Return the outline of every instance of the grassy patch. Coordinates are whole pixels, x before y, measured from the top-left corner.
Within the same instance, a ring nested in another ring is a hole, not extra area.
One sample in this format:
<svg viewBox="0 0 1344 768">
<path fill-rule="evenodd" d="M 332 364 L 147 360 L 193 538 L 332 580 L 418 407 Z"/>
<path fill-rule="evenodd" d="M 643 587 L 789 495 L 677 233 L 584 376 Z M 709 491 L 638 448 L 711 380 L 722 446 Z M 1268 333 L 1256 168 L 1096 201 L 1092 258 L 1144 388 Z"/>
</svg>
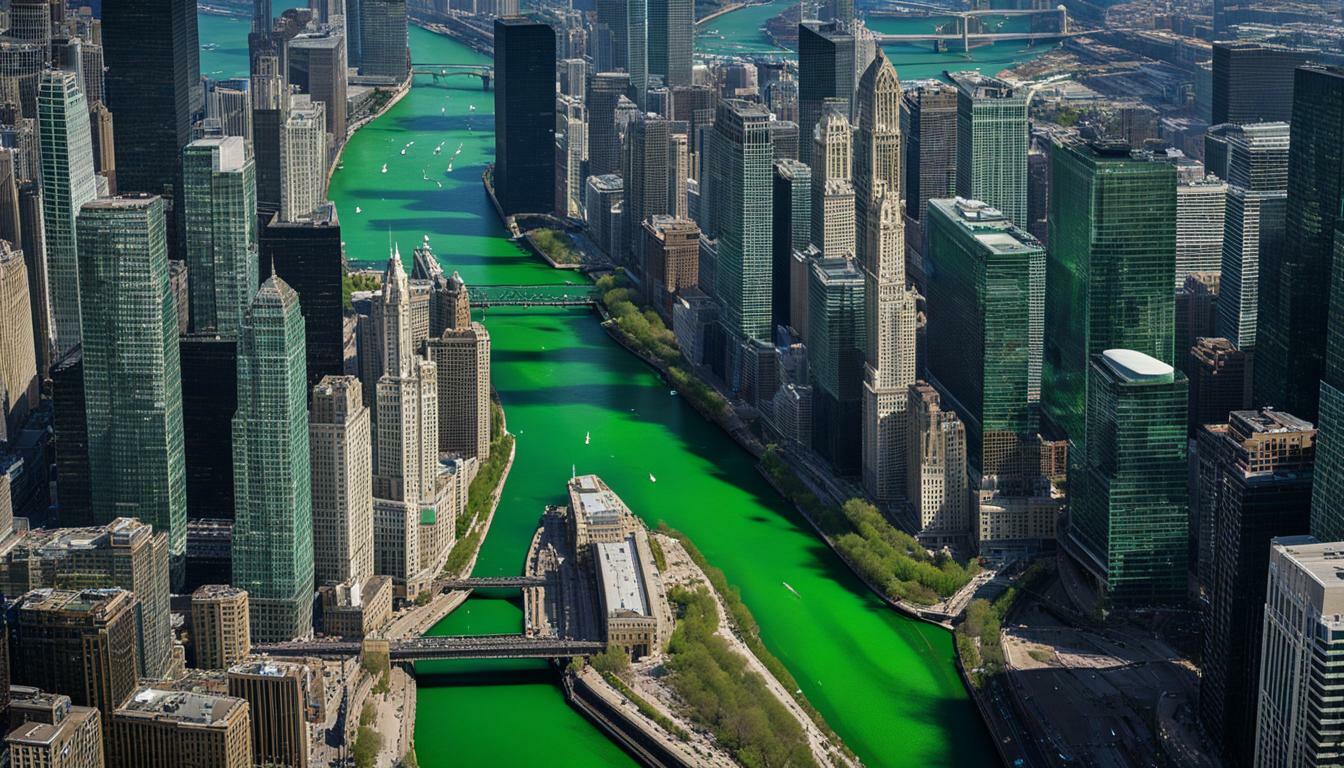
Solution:
<svg viewBox="0 0 1344 768">
<path fill-rule="evenodd" d="M 1054 657 L 1052 653 L 1043 649 L 1033 648 L 1028 650 L 1028 654 L 1031 658 L 1040 663 L 1049 663 Z"/>
<path fill-rule="evenodd" d="M 377 756 L 382 744 L 382 737 L 372 726 L 360 726 L 357 731 L 352 747 L 355 768 L 373 768 L 376 764 Z"/>
<path fill-rule="evenodd" d="M 805 511 L 832 538 L 841 554 L 852 567 L 889 597 L 923 605 L 930 605 L 953 594 L 970 580 L 979 569 L 975 561 L 964 566 L 944 554 L 932 556 L 911 536 L 897 529 L 872 505 L 860 499 L 851 499 L 839 508 L 822 503 L 792 472 L 771 445 L 761 460 L 763 467 L 790 501 Z"/>
<path fill-rule="evenodd" d="M 1001 625 L 1024 590 L 1033 589 L 1048 576 L 1051 566 L 1048 560 L 1042 559 L 1035 562 L 1020 575 L 1013 586 L 1003 592 L 993 602 L 983 599 L 975 599 L 969 604 L 962 620 L 955 629 L 956 646 L 973 685 L 982 687 L 987 677 L 1001 673 L 1005 665 L 1001 639 Z M 1042 662 L 1050 660 L 1050 653 L 1036 649 L 1031 652 L 1032 657 Z M 1045 654 L 1045 659 L 1037 658 L 1037 653 Z"/>
<path fill-rule="evenodd" d="M 648 540 L 656 568 L 660 572 L 666 571 L 667 567 L 666 557 L 661 544 L 656 537 L 650 536 Z"/>
<path fill-rule="evenodd" d="M 527 235 L 535 247 L 553 262 L 557 264 L 570 265 L 579 264 L 582 260 L 580 251 L 576 247 L 572 237 L 566 232 L 551 228 L 531 230 Z"/>
<path fill-rule="evenodd" d="M 676 337 L 654 310 L 637 306 L 625 281 L 614 275 L 608 275 L 599 279 L 596 284 L 601 294 L 601 300 L 618 331 L 641 353 L 662 363 L 666 368 L 668 377 L 681 395 L 704 412 L 716 417 L 721 416 L 727 405 L 723 397 L 688 369 L 677 344 Z"/>
<path fill-rule="evenodd" d="M 759 637 L 759 626 L 750 611 L 742 600 L 739 590 L 728 583 L 725 575 L 721 570 L 710 565 L 699 550 L 685 534 L 670 528 L 664 523 L 659 523 L 658 532 L 676 538 L 699 569 L 705 574 L 724 605 L 736 634 L 786 691 L 800 691 L 801 686 L 780 660 L 772 654 Z M 827 723 L 824 718 L 801 693 L 796 693 L 794 698 L 818 728 L 853 758 L 853 754 Z"/>
<path fill-rule="evenodd" d="M 343 309 L 352 311 L 352 293 L 359 291 L 375 291 L 380 289 L 381 285 L 380 279 L 372 274 L 353 272 L 344 272 L 342 280 Z"/>
</svg>

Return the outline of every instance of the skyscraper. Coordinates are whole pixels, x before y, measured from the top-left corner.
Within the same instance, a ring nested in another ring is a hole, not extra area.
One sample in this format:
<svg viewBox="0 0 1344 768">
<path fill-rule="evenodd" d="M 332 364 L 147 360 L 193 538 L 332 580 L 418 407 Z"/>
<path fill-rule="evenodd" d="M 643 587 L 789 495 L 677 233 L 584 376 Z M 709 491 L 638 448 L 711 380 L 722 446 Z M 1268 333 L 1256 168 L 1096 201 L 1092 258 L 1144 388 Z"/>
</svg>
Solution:
<svg viewBox="0 0 1344 768">
<path fill-rule="evenodd" d="M 1289 127 L 1287 123 L 1261 123 L 1235 127 L 1226 139 L 1228 188 L 1217 306 L 1217 332 L 1232 341 L 1238 348 L 1249 351 L 1255 348 L 1259 294 L 1261 257 L 1281 247 L 1284 239 L 1289 147 Z"/>
<path fill-rule="evenodd" d="M 320 585 L 342 583 L 352 579 L 361 581 L 374 575 L 371 443 L 370 412 L 363 402 L 362 390 L 358 378 L 351 376 L 325 376 L 313 390 L 309 434 L 312 475 L 313 544 L 315 582 Z"/>
<path fill-rule="evenodd" d="M 966 432 L 962 422 L 952 410 L 942 410 L 937 390 L 925 382 L 916 382 L 909 387 L 906 411 L 909 420 L 906 452 L 907 500 L 921 540 L 936 543 L 958 543 L 967 541 L 971 523 L 968 482 Z"/>
<path fill-rule="evenodd" d="M 651 113 L 640 113 L 630 121 L 626 133 L 623 168 L 624 190 L 623 240 L 628 252 L 622 255 L 624 263 L 643 278 L 643 224 L 650 216 L 670 214 L 669 181 L 675 178 L 676 168 L 669 168 L 669 144 L 671 133 L 671 122 Z"/>
<path fill-rule="evenodd" d="M 1180 181 L 1177 187 L 1176 210 L 1177 214 L 1175 288 L 1179 289 L 1191 273 L 1217 273 L 1221 270 L 1228 185 L 1215 177 L 1210 176 L 1196 181 Z"/>
<path fill-rule="evenodd" d="M 249 592 L 253 642 L 279 642 L 311 635 L 314 582 L 313 530 L 303 315 L 298 294 L 276 275 L 262 283 L 245 316 L 238 354 L 238 410 L 233 423 L 235 495 L 235 520 L 232 539 L 232 584 Z"/>
<path fill-rule="evenodd" d="M 346 37 L 340 29 L 325 29 L 321 32 L 301 34 L 289 41 L 287 50 L 288 82 L 315 101 L 323 104 L 327 130 L 336 146 L 344 143 L 347 131 L 347 84 Z"/>
<path fill-rule="evenodd" d="M 284 221 L 274 218 L 260 232 L 259 272 L 263 280 L 273 272 L 299 293 L 301 310 L 305 321 L 309 384 L 316 384 L 322 376 L 342 374 L 344 366 L 342 319 L 342 286 L 343 256 L 340 225 L 335 206 L 328 201 L 297 221 Z"/>
<path fill-rule="evenodd" d="M 790 311 L 790 267 L 793 251 L 805 250 L 810 240 L 811 224 L 811 168 L 797 160 L 775 160 L 773 181 L 772 284 L 772 327 L 791 324 Z"/>
<path fill-rule="evenodd" d="M 827 257 L 854 256 L 856 251 L 856 198 L 853 183 L 853 130 L 850 122 L 838 107 L 832 106 L 818 120 L 812 136 L 812 187 L 811 242 L 819 247 Z"/>
<path fill-rule="evenodd" d="M 1088 438 L 1078 471 L 1070 471 L 1071 511 L 1067 536 L 1068 549 L 1078 562 L 1105 586 L 1108 597 L 1117 604 L 1180 603 L 1186 593 L 1188 512 L 1186 431 L 1187 379 L 1168 364 L 1137 350 L 1113 349 L 1091 356 L 1087 394 L 1086 427 Z"/>
<path fill-rule="evenodd" d="M 973 478 L 1012 494 L 1024 495 L 1040 471 L 1036 448 L 1039 420 L 1045 253 L 1037 240 L 995 211 L 973 200 L 930 200 L 924 224 L 928 245 L 925 256 L 930 268 L 928 288 L 928 370 L 933 383 L 965 423 L 970 463 Z"/>
<path fill-rule="evenodd" d="M 325 106 L 322 102 L 313 102 L 309 96 L 292 96 L 286 118 L 280 132 L 280 159 L 282 184 L 280 213 L 282 221 L 298 221 L 308 216 L 324 201 L 328 166 L 328 151 Z"/>
<path fill-rule="evenodd" d="M 899 199 L 901 180 L 901 132 L 900 119 L 902 90 L 896 71 L 881 50 L 863 72 L 856 92 L 852 176 L 855 192 L 856 257 L 861 264 L 876 261 L 876 254 L 870 257 L 867 252 L 869 227 L 867 220 L 870 214 L 876 214 L 880 197 L 889 190 L 893 198 Z M 904 261 L 904 240 L 896 257 Z"/>
<path fill-rule="evenodd" d="M 1319 437 L 1316 482 L 1313 488 L 1311 535 L 1344 541 L 1344 261 L 1333 270 L 1329 302 L 1328 335 L 1324 375 L 1320 383 Z M 1336 225 L 1334 250 L 1336 254 L 1344 253 L 1344 235 Z"/>
<path fill-rule="evenodd" d="M 242 325 L 242 318 L 258 286 L 258 243 L 255 166 L 243 138 L 232 136 L 221 138 L 205 138 L 192 142 L 184 151 L 184 209 L 192 327 L 197 332 L 214 331 L 224 338 L 237 339 Z"/>
<path fill-rule="evenodd" d="M 283 179 L 281 146 L 289 100 L 289 94 L 278 55 L 264 55 L 254 59 L 250 85 L 250 94 L 252 101 L 252 139 L 256 168 L 258 205 L 259 211 L 280 212 L 283 196 Z"/>
<path fill-rule="evenodd" d="M 156 196 L 102 198 L 85 204 L 77 218 L 83 312 L 83 368 L 93 518 L 103 521 L 134 516 L 168 534 L 174 586 L 182 582 L 185 552 L 186 498 L 180 363 L 176 309 L 169 287 L 165 211 L 163 200 Z"/>
<path fill-rule="evenodd" d="M 650 32 L 648 15 L 649 11 L 648 0 L 626 0 L 622 4 L 625 9 L 626 35 L 626 69 L 630 77 L 629 85 L 630 89 L 629 96 L 640 109 L 645 109 L 649 79 L 648 39 Z"/>
<path fill-rule="evenodd" d="M 7 441 L 16 434 L 30 412 L 37 407 L 40 383 L 37 373 L 27 271 L 23 253 L 10 247 L 8 241 L 0 240 L 0 442 Z"/>
<path fill-rule="evenodd" d="M 951 75 L 958 89 L 956 138 L 957 142 L 956 189 L 958 196 L 982 201 L 999 210 L 1019 227 L 1027 225 L 1027 159 L 1029 142 L 1025 90 L 997 79 L 974 72 L 963 72 Z"/>
<path fill-rule="evenodd" d="M 101 22 L 107 105 L 117 117 L 116 142 L 117 183 L 119 191 L 161 194 L 172 188 L 173 209 L 180 216 L 181 190 L 181 150 L 191 141 L 192 90 L 200 88 L 199 50 L 196 5 L 189 0 L 145 0 L 134 2 L 110 2 L 103 10 Z"/>
<path fill-rule="evenodd" d="M 426 345 L 427 356 L 436 366 L 438 417 L 437 450 L 441 453 L 454 453 L 464 458 L 474 458 L 484 461 L 489 457 L 491 423 L 490 388 L 490 336 L 485 326 L 473 321 L 468 327 L 445 330 L 439 338 L 431 338 Z"/>
<path fill-rule="evenodd" d="M 720 322 L 734 339 L 768 342 L 771 338 L 771 287 L 772 181 L 773 154 L 768 126 L 770 113 L 761 105 L 738 100 L 726 100 L 719 103 L 707 160 L 707 196 L 702 202 L 702 211 L 708 208 L 712 215 L 701 215 L 710 236 L 720 240 L 714 292 L 721 306 Z"/>
<path fill-rule="evenodd" d="M 621 146 L 615 115 L 618 103 L 629 87 L 629 75 L 622 72 L 595 72 L 590 75 L 587 85 L 588 131 L 588 173 L 590 177 L 618 173 L 621 169 Z M 497 126 L 496 134 L 498 142 L 499 131 Z"/>
<path fill-rule="evenodd" d="M 76 242 L 75 220 L 81 206 L 97 197 L 90 132 L 88 105 L 79 85 L 79 78 L 73 72 L 54 70 L 42 75 L 38 96 L 38 118 L 40 127 L 43 189 L 42 202 L 46 249 L 46 270 L 54 328 L 55 355 L 59 357 L 80 343 L 81 309 L 79 270 Z"/>
<path fill-rule="evenodd" d="M 555 209 L 553 191 L 542 181 L 553 179 L 555 172 L 554 134 L 555 120 L 555 32 L 549 25 L 521 17 L 496 18 L 494 27 L 495 103 L 495 163 L 493 177 L 495 197 L 505 214 L 526 213 L 550 213 Z"/>
<path fill-rule="evenodd" d="M 1088 145 L 1077 142 L 1055 147 L 1052 153 L 1050 232 L 1046 287 L 1042 406 L 1047 419 L 1081 449 L 1085 440 L 1086 405 L 1091 378 L 1087 373 L 1092 356 L 1110 348 L 1131 349 L 1165 362 L 1173 362 L 1175 238 L 1175 169 L 1170 165 L 1132 156 L 1126 146 Z"/>
<path fill-rule="evenodd" d="M 1285 122 L 1291 119 L 1294 100 L 1294 70 L 1307 62 L 1312 51 L 1253 40 L 1221 40 L 1214 42 L 1212 49 L 1212 125 L 1227 123 L 1244 124 L 1264 122 Z"/>
<path fill-rule="evenodd" d="M 692 85 L 692 47 L 694 32 L 694 4 L 692 0 L 647 0 L 648 16 L 648 33 L 647 50 L 649 75 L 661 77 L 664 87 L 687 86 Z"/>
<path fill-rule="evenodd" d="M 828 461 L 837 474 L 852 475 L 860 473 L 866 453 L 866 439 L 856 446 L 854 436 L 863 434 L 864 358 L 866 347 L 864 313 L 865 276 L 850 258 L 817 258 L 811 262 L 809 275 L 808 350 L 814 402 L 813 447 Z"/>
<path fill-rule="evenodd" d="M 237 338 L 223 338 L 213 333 L 183 335 L 178 339 L 182 384 L 182 402 L 188 518 L 193 519 L 232 519 L 234 512 L 234 491 L 231 423 L 237 408 Z"/>
<path fill-rule="evenodd" d="M 1203 614 L 1203 644 L 1198 715 L 1206 732 L 1232 766 L 1252 766 L 1266 575 L 1272 538 L 1304 534 L 1308 528 L 1316 429 L 1289 414 L 1266 409 L 1234 412 L 1223 422 L 1204 425 L 1198 435 L 1199 477 L 1198 514 L 1199 573 L 1208 595 Z"/>
<path fill-rule="evenodd" d="M 362 75 L 384 78 L 396 83 L 402 82 L 408 74 L 407 21 L 407 0 L 360 0 L 358 9 L 360 41 L 359 52 L 360 71 Z"/>
<path fill-rule="evenodd" d="M 852 102 L 857 80 L 855 69 L 855 40 L 853 35 L 834 23 L 825 24 L 808 20 L 798 26 L 799 50 L 799 132 L 801 137 L 799 159 L 811 165 L 813 148 L 805 138 L 813 136 L 815 127 L 824 113 L 824 104 L 827 99 L 840 99 L 847 103 Z"/>
<path fill-rule="evenodd" d="M 905 138 L 904 191 L 908 215 L 922 223 L 929 199 L 950 197 L 955 193 L 957 176 L 957 112 L 958 92 L 956 88 L 937 82 L 929 82 L 906 91 L 903 96 L 902 127 Z"/>
<path fill-rule="evenodd" d="M 1339 543 L 1322 543 L 1307 535 L 1274 539 L 1270 549 L 1261 652 L 1254 765 L 1260 768 L 1290 768 L 1303 765 L 1325 765 L 1338 762 L 1340 756 L 1338 723 L 1339 704 L 1329 693 L 1342 684 L 1340 667 L 1324 660 L 1335 658 L 1344 648 L 1344 582 L 1338 576 Z"/>
<path fill-rule="evenodd" d="M 1324 372 L 1328 306 L 1326 287 L 1331 284 L 1334 236 L 1344 190 L 1344 68 L 1309 65 L 1296 70 L 1289 156 L 1285 238 L 1283 247 L 1262 253 L 1260 264 L 1260 309 L 1257 323 L 1255 364 L 1253 370 L 1255 402 L 1279 407 L 1310 421 L 1318 417 L 1319 382 Z M 1321 421 L 1323 431 L 1328 430 L 1325 419 Z"/>
</svg>

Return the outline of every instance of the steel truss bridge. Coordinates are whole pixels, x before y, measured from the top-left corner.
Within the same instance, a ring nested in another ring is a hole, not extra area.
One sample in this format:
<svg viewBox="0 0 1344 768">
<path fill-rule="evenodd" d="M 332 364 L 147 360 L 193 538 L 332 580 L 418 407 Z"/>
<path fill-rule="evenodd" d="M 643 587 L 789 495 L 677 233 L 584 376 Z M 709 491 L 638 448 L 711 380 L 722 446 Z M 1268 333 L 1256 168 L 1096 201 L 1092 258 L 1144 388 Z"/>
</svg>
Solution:
<svg viewBox="0 0 1344 768">
<path fill-rule="evenodd" d="M 503 306 L 585 306 L 595 304 L 600 296 L 596 286 L 591 284 L 554 284 L 552 285 L 471 285 L 469 292 L 471 306 L 485 308 Z"/>
<path fill-rule="evenodd" d="M 546 581 L 543 577 L 515 576 L 511 577 L 481 577 L 454 579 L 435 582 L 435 591 L 444 591 L 463 590 L 483 588 L 521 588 L 546 586 Z"/>
<path fill-rule="evenodd" d="M 551 659 L 593 655 L 605 649 L 605 643 L 586 640 L 574 640 L 551 637 L 531 637 L 520 634 L 451 636 L 424 637 L 389 641 L 390 661 L 399 662 L 462 659 Z M 335 641 L 317 640 L 309 642 L 291 642 L 253 646 L 253 652 L 284 656 L 305 656 L 329 659 L 341 659 L 359 656 L 363 645 L 357 641 Z"/>
<path fill-rule="evenodd" d="M 878 44 L 923 41 L 946 42 L 960 41 L 964 49 L 969 51 L 972 44 L 999 41 L 1021 41 L 1054 40 L 1086 34 L 1085 32 L 1071 32 L 1066 11 L 1062 7 L 1046 9 L 1015 9 L 958 11 L 918 2 L 906 1 L 896 4 L 953 18 L 952 30 L 944 31 L 948 25 L 941 25 L 931 33 L 885 34 L 874 33 Z M 1012 17 L 1017 16 L 1058 17 L 1058 30 L 1052 31 L 989 32 L 981 31 L 971 31 L 972 19 L 983 17 Z"/>
<path fill-rule="evenodd" d="M 450 64 L 436 63 L 424 63 L 414 62 L 412 66 L 412 73 L 418 75 L 429 75 L 433 77 L 436 83 L 443 79 L 454 76 L 475 77 L 481 79 L 482 89 L 489 89 L 494 78 L 493 68 L 483 65 Z"/>
</svg>

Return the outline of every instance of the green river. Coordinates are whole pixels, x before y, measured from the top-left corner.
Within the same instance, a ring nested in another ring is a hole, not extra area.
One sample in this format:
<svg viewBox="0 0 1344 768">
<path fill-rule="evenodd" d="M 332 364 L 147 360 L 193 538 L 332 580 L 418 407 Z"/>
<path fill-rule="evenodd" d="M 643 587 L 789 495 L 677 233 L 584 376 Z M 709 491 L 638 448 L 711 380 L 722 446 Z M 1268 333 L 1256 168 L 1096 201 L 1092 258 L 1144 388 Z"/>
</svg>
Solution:
<svg viewBox="0 0 1344 768">
<path fill-rule="evenodd" d="M 957 675 L 950 633 L 895 614 L 865 588 L 758 475 L 751 457 L 672 394 L 654 373 L 608 338 L 591 312 L 578 310 L 493 310 L 483 319 L 493 339 L 493 378 L 517 441 L 517 457 L 474 573 L 481 575 L 517 574 L 544 504 L 562 502 L 570 471 L 600 474 L 649 523 L 664 521 L 690 535 L 711 562 L 725 571 L 759 621 L 764 641 L 795 675 L 808 698 L 869 766 L 982 766 L 996 763 L 993 746 Z M 339 208 L 348 259 L 363 266 L 382 265 L 391 236 L 406 254 L 427 235 L 445 269 L 460 271 L 468 284 L 554 283 L 571 276 L 547 268 L 509 242 L 482 189 L 480 173 L 493 154 L 493 94 L 468 77 L 437 85 L 424 76 L 401 102 L 350 139 L 329 191 Z M 416 741 L 421 766 L 565 766 L 632 765 L 630 758 L 566 705 L 549 667 L 529 662 L 453 662 L 420 665 Z M 445 634 L 511 632 L 522 627 L 517 597 L 474 596 L 433 630 Z M 202 70 L 220 76 L 243 74 L 247 55 L 237 60 L 237 36 L 247 24 L 202 17 L 201 40 L 219 47 L 203 53 Z M 715 30 L 748 51 L 771 48 L 757 27 L 786 4 L 781 0 L 767 9 L 750 8 L 715 19 Z M 970 65 L 965 57 L 902 46 L 887 50 L 903 77 L 927 77 Z M 411 28 L 413 60 L 437 63 L 489 63 L 487 58 L 450 39 Z M 991 72 L 1032 52 L 1003 46 L 975 53 Z"/>
</svg>

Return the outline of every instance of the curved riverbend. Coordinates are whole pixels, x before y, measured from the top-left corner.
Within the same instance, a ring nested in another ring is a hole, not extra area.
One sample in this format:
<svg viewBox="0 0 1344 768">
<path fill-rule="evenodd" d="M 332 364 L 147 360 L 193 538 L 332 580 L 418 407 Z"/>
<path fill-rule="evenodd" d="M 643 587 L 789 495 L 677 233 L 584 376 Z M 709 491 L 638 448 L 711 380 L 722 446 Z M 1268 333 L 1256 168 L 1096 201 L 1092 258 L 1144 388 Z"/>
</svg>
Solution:
<svg viewBox="0 0 1344 768">
<path fill-rule="evenodd" d="M 898 615 L 869 593 L 758 475 L 749 456 L 677 398 L 651 371 L 607 337 L 591 313 L 578 310 L 494 310 L 484 319 L 493 339 L 493 379 L 518 440 L 515 464 L 475 571 L 477 575 L 517 574 L 542 507 L 560 500 L 572 468 L 599 474 L 650 523 L 665 521 L 690 535 L 712 564 L 722 568 L 758 618 L 765 643 L 792 671 L 810 700 L 868 765 L 981 766 L 996 762 L 989 738 L 957 675 L 950 633 Z M 464 77 L 442 86 L 422 77 L 404 100 L 351 138 L 329 194 L 337 202 L 349 259 L 363 266 L 381 263 L 393 238 L 406 253 L 427 234 L 446 269 L 459 270 L 468 283 L 549 283 L 564 278 L 508 242 L 481 188 L 480 173 L 493 154 L 493 95 Z M 416 739 L 420 765 L 629 765 L 631 760 L 565 705 L 549 669 L 530 662 L 421 664 Z M 518 631 L 522 615 L 513 597 L 475 596 L 433 630 L 442 634 Z M 477 63 L 486 59 L 454 41 L 412 28 L 412 57 L 418 61 Z M 913 50 L 909 67 L 888 48 L 903 77 L 928 77 L 966 64 L 961 57 Z M 752 8 L 714 20 L 719 29 Z"/>
</svg>

